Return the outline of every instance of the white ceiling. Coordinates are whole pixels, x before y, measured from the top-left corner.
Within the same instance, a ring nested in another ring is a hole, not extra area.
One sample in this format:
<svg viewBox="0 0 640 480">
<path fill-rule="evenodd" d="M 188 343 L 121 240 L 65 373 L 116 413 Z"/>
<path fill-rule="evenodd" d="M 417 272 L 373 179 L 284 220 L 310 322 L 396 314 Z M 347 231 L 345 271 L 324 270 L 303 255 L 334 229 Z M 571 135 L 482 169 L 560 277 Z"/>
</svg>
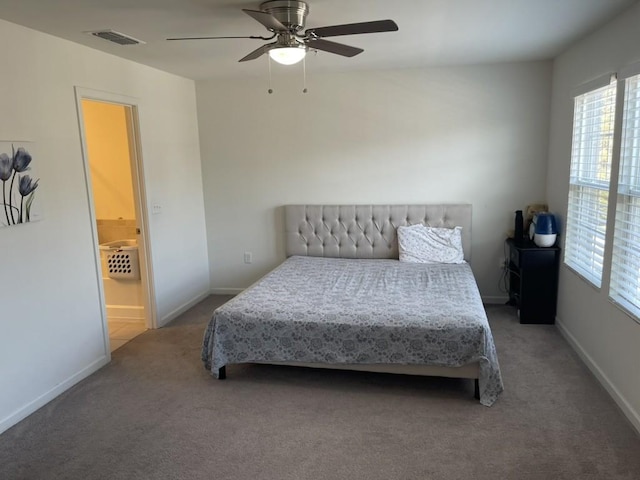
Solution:
<svg viewBox="0 0 640 480">
<path fill-rule="evenodd" d="M 309 57 L 307 68 L 314 71 L 344 71 L 350 69 L 382 69 L 537 60 L 553 58 L 573 42 L 601 25 L 638 0 L 310 0 L 307 28 L 391 18 L 399 25 L 399 32 L 346 36 L 331 40 L 363 48 L 365 52 L 351 59 L 322 52 Z M 232 0 L 0 0 L 0 18 L 164 70 L 194 79 L 264 75 L 265 58 L 238 64 L 239 59 L 261 45 L 261 40 L 242 39 L 169 42 L 166 37 L 189 36 L 269 35 L 263 26 L 241 11 L 242 8 L 258 9 L 260 1 Z M 113 29 L 146 42 L 140 45 L 119 46 L 83 33 L 99 29 Z"/>
</svg>

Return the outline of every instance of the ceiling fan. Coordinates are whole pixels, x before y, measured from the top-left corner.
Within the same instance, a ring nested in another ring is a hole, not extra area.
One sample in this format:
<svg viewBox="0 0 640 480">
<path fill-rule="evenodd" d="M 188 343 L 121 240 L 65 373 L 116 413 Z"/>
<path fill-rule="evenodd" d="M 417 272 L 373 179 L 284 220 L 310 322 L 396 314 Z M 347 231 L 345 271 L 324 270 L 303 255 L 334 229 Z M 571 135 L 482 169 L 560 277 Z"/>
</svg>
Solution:
<svg viewBox="0 0 640 480">
<path fill-rule="evenodd" d="M 363 49 L 323 39 L 327 37 L 333 37 L 347 35 L 395 31 L 399 30 L 397 24 L 392 20 L 384 20 L 311 28 L 304 31 L 306 17 L 309 12 L 309 7 L 306 2 L 293 0 L 268 0 L 259 5 L 260 10 L 241 9 L 247 14 L 260 23 L 274 35 L 266 37 L 262 36 L 187 37 L 175 38 L 170 38 L 166 40 L 190 40 L 244 38 L 276 41 L 263 45 L 239 60 L 243 62 L 256 59 L 266 53 L 274 60 L 281 64 L 292 65 L 302 60 L 310 49 L 323 51 L 347 57 L 352 57 L 363 52 Z"/>
</svg>

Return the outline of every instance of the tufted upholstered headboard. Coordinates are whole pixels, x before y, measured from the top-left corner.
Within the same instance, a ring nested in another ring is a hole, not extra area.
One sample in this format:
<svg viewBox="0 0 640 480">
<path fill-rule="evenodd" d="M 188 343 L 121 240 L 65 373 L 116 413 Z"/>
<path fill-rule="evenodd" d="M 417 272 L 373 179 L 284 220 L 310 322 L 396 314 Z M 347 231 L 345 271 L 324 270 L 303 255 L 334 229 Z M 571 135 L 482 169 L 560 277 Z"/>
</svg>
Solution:
<svg viewBox="0 0 640 480">
<path fill-rule="evenodd" d="M 433 205 L 285 205 L 286 257 L 294 255 L 349 258 L 362 258 L 397 259 L 399 254 L 396 236 L 396 227 L 421 223 L 433 227 L 462 227 L 462 242 L 466 260 L 470 260 L 471 226 L 471 204 L 435 204 Z"/>
</svg>

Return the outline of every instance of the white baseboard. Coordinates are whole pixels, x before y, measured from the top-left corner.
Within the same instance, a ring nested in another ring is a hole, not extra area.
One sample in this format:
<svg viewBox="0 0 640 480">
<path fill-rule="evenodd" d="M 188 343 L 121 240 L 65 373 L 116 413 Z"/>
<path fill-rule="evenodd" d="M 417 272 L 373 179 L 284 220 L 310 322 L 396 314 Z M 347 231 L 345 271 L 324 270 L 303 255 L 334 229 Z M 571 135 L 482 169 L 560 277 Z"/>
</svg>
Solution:
<svg viewBox="0 0 640 480">
<path fill-rule="evenodd" d="M 87 366 L 78 372 L 27 404 L 0 421 L 0 434 L 7 430 L 51 401 L 68 389 L 106 365 L 110 360 L 109 356 L 104 355 Z"/>
<path fill-rule="evenodd" d="M 639 434 L 640 434 L 640 414 L 633 409 L 633 408 L 586 351 L 583 348 L 577 340 L 567 329 L 557 316 L 556 323 L 559 330 L 562 335 L 572 347 L 592 373 L 607 391 Z"/>
<path fill-rule="evenodd" d="M 186 302 L 163 317 L 158 321 L 158 328 L 163 327 L 171 321 L 203 300 L 210 295 L 210 291 L 205 291 L 192 299 Z"/>
<path fill-rule="evenodd" d="M 482 299 L 483 303 L 488 304 L 504 304 L 509 300 L 508 296 L 482 296 Z"/>
<path fill-rule="evenodd" d="M 236 295 L 240 293 L 246 289 L 240 288 L 212 288 L 211 290 L 211 294 L 216 295 Z"/>
</svg>

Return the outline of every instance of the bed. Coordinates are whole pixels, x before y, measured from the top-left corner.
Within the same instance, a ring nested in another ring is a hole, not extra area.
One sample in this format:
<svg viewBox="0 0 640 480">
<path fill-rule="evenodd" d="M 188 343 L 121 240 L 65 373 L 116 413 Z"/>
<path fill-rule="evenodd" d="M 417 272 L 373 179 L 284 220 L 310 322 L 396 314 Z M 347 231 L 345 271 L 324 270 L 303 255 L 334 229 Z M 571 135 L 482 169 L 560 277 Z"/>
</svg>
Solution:
<svg viewBox="0 0 640 480">
<path fill-rule="evenodd" d="M 487 317 L 469 264 L 429 264 L 399 262 L 396 233 L 399 226 L 418 225 L 451 228 L 460 226 L 465 259 L 469 259 L 471 232 L 471 205 L 285 205 L 286 260 L 267 275 L 215 311 L 205 331 L 201 358 L 214 377 L 225 379 L 227 365 L 239 363 L 263 363 L 474 379 L 479 403 L 490 407 L 503 389 L 497 355 Z"/>
</svg>

